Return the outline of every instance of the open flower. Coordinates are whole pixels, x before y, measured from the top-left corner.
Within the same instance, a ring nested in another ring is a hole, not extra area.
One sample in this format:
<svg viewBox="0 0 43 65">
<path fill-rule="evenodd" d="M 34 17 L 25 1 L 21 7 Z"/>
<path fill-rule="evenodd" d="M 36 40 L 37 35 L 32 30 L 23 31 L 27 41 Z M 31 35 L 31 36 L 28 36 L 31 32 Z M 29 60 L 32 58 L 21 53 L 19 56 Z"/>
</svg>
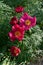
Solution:
<svg viewBox="0 0 43 65">
<path fill-rule="evenodd" d="M 18 56 L 21 51 L 20 49 L 15 46 L 12 46 L 10 50 L 12 56 Z"/>
<path fill-rule="evenodd" d="M 18 21 L 17 17 L 16 18 L 15 16 L 11 19 L 10 24 L 13 25 L 15 24 L 19 22 Z"/>
<path fill-rule="evenodd" d="M 17 39 L 17 40 L 21 41 L 24 37 L 24 31 L 25 33 L 24 29 L 24 25 L 23 27 L 21 27 L 17 24 L 13 26 L 12 27 L 12 31 L 8 33 L 9 36 L 11 41 L 13 41 Z"/>
<path fill-rule="evenodd" d="M 25 9 L 21 6 L 19 6 L 15 8 L 15 11 L 18 13 L 20 13 Z"/>
<path fill-rule="evenodd" d="M 21 18 L 20 19 L 20 25 L 23 26 L 24 25 L 25 26 L 25 30 L 28 30 L 32 27 L 36 25 L 36 17 L 32 17 L 28 15 L 29 14 L 25 12 Z"/>
</svg>

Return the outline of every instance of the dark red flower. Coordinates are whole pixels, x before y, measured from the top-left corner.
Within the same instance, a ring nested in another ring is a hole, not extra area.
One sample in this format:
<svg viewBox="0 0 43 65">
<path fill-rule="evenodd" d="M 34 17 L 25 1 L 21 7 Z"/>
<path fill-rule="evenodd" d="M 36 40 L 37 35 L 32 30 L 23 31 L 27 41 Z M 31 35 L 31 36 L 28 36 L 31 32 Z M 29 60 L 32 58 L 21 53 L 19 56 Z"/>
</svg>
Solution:
<svg viewBox="0 0 43 65">
<path fill-rule="evenodd" d="M 10 50 L 12 56 L 18 56 L 21 51 L 20 49 L 15 46 L 12 46 Z"/>
<path fill-rule="evenodd" d="M 17 39 L 17 40 L 21 41 L 24 37 L 25 29 L 24 31 L 24 26 L 20 27 L 21 26 L 17 24 L 13 26 L 12 27 L 12 32 L 11 30 L 8 34 L 11 41 L 13 41 Z"/>
<path fill-rule="evenodd" d="M 23 12 L 24 8 L 21 6 L 19 6 L 15 8 L 15 10 L 18 14 L 19 13 Z"/>
<path fill-rule="evenodd" d="M 19 22 L 18 21 L 17 17 L 16 18 L 15 16 L 11 19 L 10 24 L 13 25 L 15 24 Z"/>
</svg>

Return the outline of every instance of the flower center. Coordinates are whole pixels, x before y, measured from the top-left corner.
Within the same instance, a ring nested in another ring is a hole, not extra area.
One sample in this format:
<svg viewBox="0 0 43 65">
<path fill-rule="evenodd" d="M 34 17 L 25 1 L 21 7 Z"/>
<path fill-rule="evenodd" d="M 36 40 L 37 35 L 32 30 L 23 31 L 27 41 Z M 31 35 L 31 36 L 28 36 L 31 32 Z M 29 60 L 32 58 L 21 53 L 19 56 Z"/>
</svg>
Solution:
<svg viewBox="0 0 43 65">
<path fill-rule="evenodd" d="M 22 34 L 18 31 L 16 31 L 15 34 L 16 37 L 18 37 Z"/>
<path fill-rule="evenodd" d="M 18 51 L 16 50 L 14 50 L 14 53 L 17 57 L 18 55 Z"/>
<path fill-rule="evenodd" d="M 16 50 L 14 50 L 14 53 L 16 53 Z"/>
<path fill-rule="evenodd" d="M 30 23 L 30 20 L 26 20 L 25 23 L 26 25 L 30 25 L 31 21 Z"/>
</svg>

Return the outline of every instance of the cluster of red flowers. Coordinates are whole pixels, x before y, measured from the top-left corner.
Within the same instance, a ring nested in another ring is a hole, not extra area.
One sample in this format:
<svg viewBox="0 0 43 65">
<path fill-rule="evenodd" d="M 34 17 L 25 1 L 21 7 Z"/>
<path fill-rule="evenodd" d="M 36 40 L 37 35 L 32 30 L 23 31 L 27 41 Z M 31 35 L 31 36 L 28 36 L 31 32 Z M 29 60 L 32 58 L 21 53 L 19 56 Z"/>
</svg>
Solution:
<svg viewBox="0 0 43 65">
<path fill-rule="evenodd" d="M 36 25 L 36 17 L 31 17 L 30 14 L 29 16 L 27 12 L 24 12 L 19 21 L 18 18 L 15 16 L 11 19 L 10 24 L 12 25 L 12 29 L 8 34 L 11 41 L 17 40 L 21 41 L 24 37 L 25 31 L 29 30 L 30 28 Z M 12 47 L 11 48 L 11 54 L 14 56 L 18 56 L 19 52 L 20 54 L 20 49 L 14 46 Z M 18 14 L 19 13 L 23 12 L 24 8 L 22 6 L 18 6 L 20 7 L 15 8 L 15 10 Z"/>
</svg>

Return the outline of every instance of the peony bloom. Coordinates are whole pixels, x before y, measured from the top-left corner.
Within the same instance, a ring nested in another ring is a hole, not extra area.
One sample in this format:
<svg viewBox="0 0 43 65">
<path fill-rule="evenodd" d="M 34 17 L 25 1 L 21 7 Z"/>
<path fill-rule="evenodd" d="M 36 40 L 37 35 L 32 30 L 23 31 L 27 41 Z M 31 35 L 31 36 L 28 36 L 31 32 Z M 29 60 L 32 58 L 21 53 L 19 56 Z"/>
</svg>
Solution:
<svg viewBox="0 0 43 65">
<path fill-rule="evenodd" d="M 19 6 L 15 8 L 15 10 L 18 14 L 19 13 L 23 12 L 24 8 L 21 6 Z"/>
<path fill-rule="evenodd" d="M 21 41 L 24 37 L 24 31 L 25 33 L 24 29 L 24 25 L 23 27 L 21 27 L 17 24 L 13 26 L 12 27 L 12 31 L 8 33 L 9 36 L 11 41 L 13 41 L 17 39 L 17 40 Z"/>
<path fill-rule="evenodd" d="M 11 19 L 10 24 L 13 25 L 15 24 L 19 22 L 18 21 L 17 17 L 16 18 L 15 16 Z"/>
<path fill-rule="evenodd" d="M 21 51 L 20 49 L 14 46 L 12 46 L 10 50 L 12 56 L 18 56 Z"/>
<path fill-rule="evenodd" d="M 25 26 L 25 30 L 28 30 L 32 27 L 36 25 L 36 17 L 32 17 L 28 15 L 29 14 L 25 12 L 21 18 L 20 19 L 20 25 L 23 26 L 24 25 Z"/>
</svg>

